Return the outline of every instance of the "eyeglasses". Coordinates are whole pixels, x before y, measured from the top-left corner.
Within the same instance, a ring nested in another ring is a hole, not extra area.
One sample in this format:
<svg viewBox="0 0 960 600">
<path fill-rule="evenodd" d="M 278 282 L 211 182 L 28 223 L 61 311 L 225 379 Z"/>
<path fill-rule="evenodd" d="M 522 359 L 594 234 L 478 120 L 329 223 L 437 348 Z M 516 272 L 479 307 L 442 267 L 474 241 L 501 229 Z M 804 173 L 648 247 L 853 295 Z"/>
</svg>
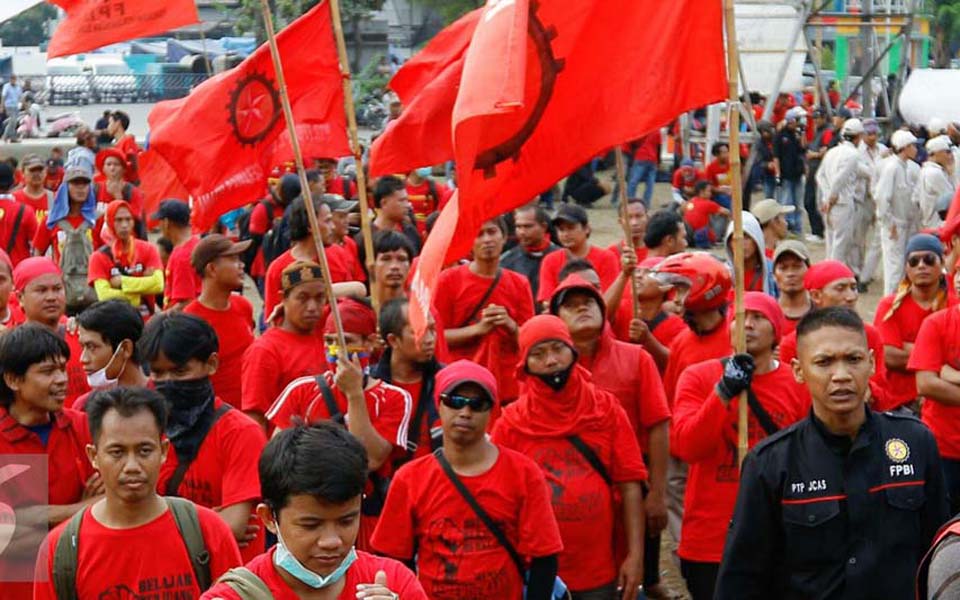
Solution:
<svg viewBox="0 0 960 600">
<path fill-rule="evenodd" d="M 909 257 L 907 261 L 908 265 L 912 268 L 918 267 L 921 261 L 928 266 L 935 266 L 940 258 L 935 253 L 926 253 L 921 255 L 914 255 Z"/>
<path fill-rule="evenodd" d="M 440 399 L 443 405 L 453 409 L 458 410 L 468 407 L 475 412 L 485 412 L 491 410 L 493 406 L 492 400 L 487 397 L 474 398 L 456 394 L 447 394 L 445 393 L 440 395 Z"/>
</svg>

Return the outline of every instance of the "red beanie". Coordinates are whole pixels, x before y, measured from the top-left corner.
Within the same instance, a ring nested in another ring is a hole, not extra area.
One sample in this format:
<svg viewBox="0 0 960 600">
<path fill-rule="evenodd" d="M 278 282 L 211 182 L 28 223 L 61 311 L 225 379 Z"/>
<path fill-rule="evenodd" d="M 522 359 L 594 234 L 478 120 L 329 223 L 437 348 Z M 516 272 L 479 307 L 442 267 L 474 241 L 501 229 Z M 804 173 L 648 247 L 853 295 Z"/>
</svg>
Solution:
<svg viewBox="0 0 960 600">
<path fill-rule="evenodd" d="M 526 322 L 519 328 L 518 339 L 520 362 L 517 367 L 520 373 L 524 372 L 528 353 L 536 344 L 550 340 L 556 340 L 567 344 L 571 349 L 575 348 L 572 338 L 566 325 L 558 316 L 544 314 L 533 317 Z"/>
<path fill-rule="evenodd" d="M 61 270 L 51 259 L 44 257 L 33 257 L 22 260 L 13 271 L 14 286 L 15 290 L 21 291 L 30 283 L 37 278 L 44 275 L 51 274 L 62 276 Z"/>
<path fill-rule="evenodd" d="M 350 297 L 338 300 L 338 308 L 344 332 L 359 335 L 365 338 L 376 333 L 376 319 L 373 309 L 369 306 Z M 323 333 L 336 333 L 335 323 L 331 312 L 326 319 Z"/>
<path fill-rule="evenodd" d="M 752 311 L 760 313 L 770 322 L 773 327 L 774 338 L 776 343 L 780 342 L 782 336 L 783 324 L 783 312 L 777 301 L 770 295 L 760 292 L 751 291 L 744 294 L 744 307 L 746 311 Z"/>
<path fill-rule="evenodd" d="M 807 290 L 817 290 L 822 289 L 833 282 L 840 279 L 855 278 L 855 274 L 848 266 L 841 262 L 836 260 L 824 260 L 809 267 L 804 277 L 804 288 Z"/>
<path fill-rule="evenodd" d="M 497 382 L 492 373 L 486 368 L 472 361 L 461 359 L 447 366 L 439 371 L 436 376 L 435 390 L 434 395 L 438 405 L 440 394 L 452 392 L 457 386 L 466 383 L 475 383 L 485 390 L 493 402 L 495 407 L 499 404 Z"/>
</svg>

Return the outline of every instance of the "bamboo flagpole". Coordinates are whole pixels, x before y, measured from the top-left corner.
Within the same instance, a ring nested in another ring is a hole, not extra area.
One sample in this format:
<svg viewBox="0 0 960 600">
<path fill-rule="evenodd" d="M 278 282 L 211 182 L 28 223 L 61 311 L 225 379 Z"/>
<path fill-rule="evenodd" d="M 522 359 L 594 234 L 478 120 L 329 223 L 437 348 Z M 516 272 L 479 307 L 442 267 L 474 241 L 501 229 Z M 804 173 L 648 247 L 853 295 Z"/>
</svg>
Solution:
<svg viewBox="0 0 960 600">
<path fill-rule="evenodd" d="M 379 332 L 379 298 L 375 287 L 374 254 L 371 223 L 368 203 L 366 177 L 363 167 L 358 134 L 358 128 L 351 81 L 351 73 L 341 19 L 339 0 L 329 0 L 336 41 L 343 84 L 344 101 L 352 150 L 356 161 L 357 183 L 360 207 L 361 227 L 371 301 L 378 323 L 377 328 Z"/>
<path fill-rule="evenodd" d="M 735 329 L 734 344 L 736 354 L 745 352 L 744 311 L 744 265 L 742 208 L 741 165 L 739 142 L 740 113 L 739 108 L 739 58 L 735 23 L 734 0 L 725 0 L 725 25 L 727 41 L 728 75 L 728 116 L 727 126 L 729 138 L 732 209 L 734 225 L 733 238 L 735 284 Z M 738 465 L 742 463 L 748 451 L 748 404 L 745 392 L 738 398 Z"/>
<path fill-rule="evenodd" d="M 636 254 L 636 246 L 634 242 L 632 232 L 629 221 L 628 202 L 626 187 L 626 182 L 625 163 L 622 148 L 617 147 L 615 151 L 615 157 L 616 173 L 618 188 L 619 208 L 621 224 L 624 234 L 625 242 Z M 636 286 L 636 275 L 631 273 L 629 290 L 631 295 L 633 313 L 633 318 L 639 318 L 640 309 Z"/>
<path fill-rule="evenodd" d="M 266 31 L 280 96 L 286 127 L 290 138 L 301 186 L 301 197 L 303 197 L 320 266 L 323 274 L 325 291 L 335 325 L 338 344 L 340 349 L 340 357 L 346 359 L 346 344 L 340 316 L 334 293 L 328 262 L 325 254 L 322 235 L 306 175 L 301 148 L 295 130 L 295 124 L 287 90 L 268 0 L 261 0 L 262 15 Z"/>
</svg>

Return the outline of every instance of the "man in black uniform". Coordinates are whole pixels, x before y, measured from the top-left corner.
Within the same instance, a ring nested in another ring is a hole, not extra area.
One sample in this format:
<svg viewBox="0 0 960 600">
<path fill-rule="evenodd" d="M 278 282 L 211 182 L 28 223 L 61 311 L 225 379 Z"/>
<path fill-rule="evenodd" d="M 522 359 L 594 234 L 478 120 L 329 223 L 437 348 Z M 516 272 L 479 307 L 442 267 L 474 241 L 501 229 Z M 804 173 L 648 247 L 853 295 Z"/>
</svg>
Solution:
<svg viewBox="0 0 960 600">
<path fill-rule="evenodd" d="M 809 417 L 759 443 L 743 463 L 739 492 L 717 582 L 717 599 L 913 599 L 916 568 L 939 526 L 949 517 L 939 454 L 931 433 L 915 417 L 873 412 L 864 404 L 874 364 L 861 319 L 849 308 L 835 307 L 809 312 L 798 325 L 798 356 L 793 362 L 794 377 L 809 388 L 813 404 Z"/>
</svg>

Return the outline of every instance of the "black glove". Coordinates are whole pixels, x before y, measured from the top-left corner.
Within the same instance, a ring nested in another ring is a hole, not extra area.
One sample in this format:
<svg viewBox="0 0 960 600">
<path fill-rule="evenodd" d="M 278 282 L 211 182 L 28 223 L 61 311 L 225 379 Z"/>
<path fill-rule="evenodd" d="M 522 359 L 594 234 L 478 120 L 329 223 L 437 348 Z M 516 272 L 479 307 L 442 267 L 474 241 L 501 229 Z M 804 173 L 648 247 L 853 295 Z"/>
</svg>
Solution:
<svg viewBox="0 0 960 600">
<path fill-rule="evenodd" d="M 755 368 L 754 358 L 749 354 L 742 353 L 735 355 L 725 362 L 722 378 L 717 385 L 717 392 L 724 401 L 728 402 L 749 388 Z"/>
</svg>

